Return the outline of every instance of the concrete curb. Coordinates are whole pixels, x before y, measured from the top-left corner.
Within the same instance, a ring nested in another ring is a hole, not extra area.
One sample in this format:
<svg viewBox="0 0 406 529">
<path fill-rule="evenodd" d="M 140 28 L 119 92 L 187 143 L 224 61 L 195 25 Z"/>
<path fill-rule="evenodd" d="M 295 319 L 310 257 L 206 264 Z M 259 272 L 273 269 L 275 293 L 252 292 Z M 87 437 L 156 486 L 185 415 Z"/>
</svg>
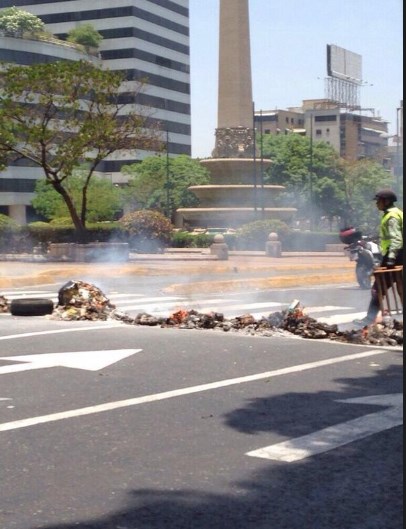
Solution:
<svg viewBox="0 0 406 529">
<path fill-rule="evenodd" d="M 186 294 L 184 295 L 202 292 L 214 292 L 218 293 L 225 292 L 251 289 L 264 290 L 272 288 L 279 288 L 302 287 L 312 285 L 326 285 L 346 283 L 353 284 L 355 280 L 353 272 L 349 273 L 299 276 L 284 276 L 269 278 L 262 278 L 246 279 L 223 281 L 197 282 L 186 284 L 174 284 L 164 289 L 163 292 L 167 293 Z"/>
<path fill-rule="evenodd" d="M 14 288 L 37 285 L 53 284 L 58 282 L 91 277 L 93 282 L 102 277 L 144 276 L 177 276 L 190 277 L 189 283 L 169 286 L 172 291 L 191 291 L 193 283 L 195 290 L 205 290 L 209 288 L 213 291 L 229 290 L 243 288 L 271 288 L 307 285 L 311 284 L 350 283 L 355 282 L 354 263 L 341 259 L 333 262 L 321 256 L 304 255 L 284 259 L 262 258 L 258 256 L 237 256 L 225 261 L 213 261 L 199 262 L 185 258 L 182 262 L 153 259 L 148 260 L 147 256 L 139 262 L 113 263 L 21 263 L 0 261 L 0 288 Z M 193 282 L 193 276 L 205 276 L 211 276 L 210 282 Z M 223 280 L 215 275 L 240 274 L 231 280 Z M 241 276 L 245 273 L 263 274 L 261 278 L 245 278 Z"/>
<path fill-rule="evenodd" d="M 94 278 L 131 275 L 136 276 L 150 276 L 179 275 L 200 275 L 204 273 L 209 273 L 213 276 L 217 274 L 239 272 L 262 272 L 266 273 L 273 272 L 298 272 L 297 276 L 285 276 L 250 279 L 238 279 L 227 281 L 217 281 L 214 277 L 212 283 L 224 283 L 243 284 L 249 281 L 258 283 L 271 281 L 300 284 L 308 284 L 313 277 L 313 282 L 320 281 L 324 283 L 332 282 L 336 278 L 344 278 L 349 282 L 355 282 L 353 265 L 349 264 L 345 266 L 330 265 L 326 264 L 314 265 L 310 268 L 312 272 L 329 270 L 331 274 L 310 274 L 309 265 L 304 264 L 290 265 L 276 265 L 271 267 L 267 265 L 249 265 L 238 263 L 230 263 L 223 265 L 215 264 L 210 269 L 194 266 L 185 266 L 181 269 L 168 267 L 165 269 L 161 267 L 155 268 L 128 264 L 119 266 L 99 267 L 90 267 L 88 265 L 66 266 L 62 270 L 53 269 L 44 270 L 36 274 L 0 277 L 0 288 L 20 287 L 38 285 L 52 284 L 62 280 L 67 280 L 91 274 Z M 349 270 L 343 274 L 343 269 Z"/>
</svg>

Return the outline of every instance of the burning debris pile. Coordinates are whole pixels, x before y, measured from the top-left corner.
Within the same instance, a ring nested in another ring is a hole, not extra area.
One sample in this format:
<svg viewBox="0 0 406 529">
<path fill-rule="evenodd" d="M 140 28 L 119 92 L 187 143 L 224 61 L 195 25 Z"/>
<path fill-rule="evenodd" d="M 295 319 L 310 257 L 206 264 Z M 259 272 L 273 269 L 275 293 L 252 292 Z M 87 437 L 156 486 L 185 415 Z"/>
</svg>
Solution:
<svg viewBox="0 0 406 529">
<path fill-rule="evenodd" d="M 0 313 L 5 313 L 9 312 L 9 303 L 5 297 L 1 295 L 0 296 Z"/>
<path fill-rule="evenodd" d="M 346 331 L 340 331 L 337 325 L 329 325 L 308 316 L 298 300 L 294 300 L 286 310 L 270 314 L 257 320 L 250 313 L 228 319 L 220 312 L 202 313 L 192 309 L 179 309 L 167 317 L 158 317 L 145 313 L 140 313 L 134 317 L 117 309 L 104 294 L 101 290 L 92 284 L 81 281 L 69 281 L 58 291 L 58 303 L 49 318 L 59 320 L 102 320 L 115 319 L 130 325 L 157 326 L 184 329 L 209 329 L 227 332 L 236 332 L 256 336 L 294 335 L 305 339 L 327 339 L 335 341 L 365 345 L 386 346 L 397 346 L 403 344 L 403 322 L 392 320 L 388 322 L 376 323 L 362 329 L 353 329 Z M 5 297 L 0 295 L 0 312 L 9 312 L 9 304 Z"/>
<path fill-rule="evenodd" d="M 100 289 L 89 283 L 81 281 L 69 281 L 58 291 L 58 304 L 50 317 L 51 319 L 66 320 L 106 320 L 111 317 L 113 310 L 116 308 L 104 294 Z"/>
<path fill-rule="evenodd" d="M 328 339 L 342 342 L 366 345 L 372 344 L 378 346 L 395 346 L 403 344 L 403 322 L 395 321 L 389 323 L 375 324 L 360 330 L 340 331 L 337 325 L 330 325 L 320 322 L 304 313 L 303 309 L 298 305 L 294 309 L 290 308 L 284 311 L 273 313 L 268 316 L 257 320 L 250 314 L 246 314 L 230 319 L 226 319 L 223 314 L 215 312 L 209 313 L 200 313 L 195 310 L 178 310 L 167 318 L 162 317 L 158 318 L 145 313 L 140 313 L 134 318 L 124 313 L 115 311 L 112 316 L 128 324 L 167 327 L 175 327 L 181 329 L 207 329 L 220 330 L 226 332 L 239 332 L 255 336 L 272 336 L 285 334 L 293 334 L 299 337 L 310 339 Z"/>
</svg>

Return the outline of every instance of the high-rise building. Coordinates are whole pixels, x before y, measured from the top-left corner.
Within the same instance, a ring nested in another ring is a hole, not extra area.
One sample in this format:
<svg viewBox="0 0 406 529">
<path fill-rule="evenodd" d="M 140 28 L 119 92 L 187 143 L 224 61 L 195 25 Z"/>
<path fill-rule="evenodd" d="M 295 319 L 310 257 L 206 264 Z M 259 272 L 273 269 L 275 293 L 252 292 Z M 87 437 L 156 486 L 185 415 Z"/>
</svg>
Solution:
<svg viewBox="0 0 406 529">
<path fill-rule="evenodd" d="M 14 6 L 38 16 L 46 25 L 46 29 L 63 40 L 71 29 L 84 24 L 91 24 L 103 37 L 100 47 L 101 64 L 107 69 L 124 72 L 126 80 L 123 86 L 122 99 L 123 103 L 143 108 L 153 122 L 159 122 L 169 155 L 191 154 L 190 52 L 189 47 L 189 0 L 98 0 L 94 2 L 87 0 L 1 0 L 0 9 Z M 34 168 L 15 167 L 10 169 L 13 174 L 0 173 L 0 212 L 9 214 L 16 210 L 15 206 L 21 206 L 18 215 L 11 215 L 23 221 L 22 206 L 28 206 L 32 198 L 34 180 L 40 176 Z M 55 50 L 55 54 L 43 44 L 33 51 L 31 40 L 9 38 L 7 44 L 4 37 L 0 36 L 0 61 L 24 64 L 60 59 L 60 51 Z M 100 170 L 116 184 L 125 180 L 120 171 L 122 165 L 132 163 L 154 153 L 138 151 L 135 160 L 133 154 L 125 153 L 119 158 L 113 156 L 103 162 Z M 26 186 L 3 180 L 19 176 L 20 180 L 28 178 L 32 182 Z M 4 192 L 13 192 L 13 197 L 5 197 Z M 141 93 L 138 88 L 141 80 L 144 84 Z"/>
<path fill-rule="evenodd" d="M 312 100 L 304 100 L 301 107 L 294 107 L 284 110 L 280 109 L 256 111 L 255 116 L 257 128 L 265 134 L 297 134 L 310 137 L 314 141 L 322 141 L 332 146 L 341 157 L 349 161 L 354 161 L 365 158 L 370 158 L 386 166 L 388 154 L 388 122 L 381 118 L 364 114 L 360 111 L 356 112 L 347 111 L 335 102 L 325 99 L 316 99 Z"/>
</svg>

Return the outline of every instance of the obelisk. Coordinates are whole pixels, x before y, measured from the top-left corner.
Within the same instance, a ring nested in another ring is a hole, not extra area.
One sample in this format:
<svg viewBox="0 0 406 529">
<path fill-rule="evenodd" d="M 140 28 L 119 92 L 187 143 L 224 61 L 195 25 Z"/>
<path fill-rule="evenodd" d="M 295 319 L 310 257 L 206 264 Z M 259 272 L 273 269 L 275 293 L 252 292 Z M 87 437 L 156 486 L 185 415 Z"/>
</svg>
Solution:
<svg viewBox="0 0 406 529">
<path fill-rule="evenodd" d="M 218 126 L 216 130 L 216 143 L 211 158 L 201 160 L 200 164 L 210 172 L 210 184 L 190 186 L 188 189 L 198 198 L 199 206 L 177 209 L 178 226 L 200 227 L 235 228 L 257 220 L 277 219 L 290 221 L 297 209 L 276 206 L 279 194 L 285 189 L 282 185 L 263 184 L 261 173 L 272 165 L 272 161 L 268 159 L 260 159 L 254 149 L 255 138 L 252 93 L 249 17 L 249 0 L 220 0 L 220 29 L 218 105 Z"/>
<path fill-rule="evenodd" d="M 216 158 L 231 157 L 243 157 L 247 158 L 253 155 L 253 108 L 250 39 L 249 10 L 249 0 L 220 0 L 219 49 L 218 117 L 218 126 L 216 130 L 216 145 L 212 156 Z"/>
</svg>

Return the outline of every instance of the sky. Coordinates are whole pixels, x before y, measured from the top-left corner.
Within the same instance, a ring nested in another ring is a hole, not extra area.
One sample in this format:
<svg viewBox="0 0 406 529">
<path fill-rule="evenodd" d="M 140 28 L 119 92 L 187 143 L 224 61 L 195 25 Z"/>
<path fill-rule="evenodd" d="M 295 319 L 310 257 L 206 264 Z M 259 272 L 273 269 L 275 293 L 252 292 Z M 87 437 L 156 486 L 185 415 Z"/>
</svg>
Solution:
<svg viewBox="0 0 406 529">
<path fill-rule="evenodd" d="M 375 115 L 389 122 L 389 134 L 395 135 L 397 130 L 397 117 L 403 94 L 403 0 L 249 0 L 253 97 L 256 110 L 269 110 L 301 106 L 302 100 L 324 98 L 327 73 L 327 44 L 333 44 L 362 56 L 363 84 L 360 90 L 360 106 L 365 109 L 375 108 Z M 192 157 L 210 157 L 213 150 L 217 123 L 219 0 L 190 0 L 191 91 L 192 113 Z M 372 111 L 364 110 L 364 115 L 373 116 Z"/>
</svg>

